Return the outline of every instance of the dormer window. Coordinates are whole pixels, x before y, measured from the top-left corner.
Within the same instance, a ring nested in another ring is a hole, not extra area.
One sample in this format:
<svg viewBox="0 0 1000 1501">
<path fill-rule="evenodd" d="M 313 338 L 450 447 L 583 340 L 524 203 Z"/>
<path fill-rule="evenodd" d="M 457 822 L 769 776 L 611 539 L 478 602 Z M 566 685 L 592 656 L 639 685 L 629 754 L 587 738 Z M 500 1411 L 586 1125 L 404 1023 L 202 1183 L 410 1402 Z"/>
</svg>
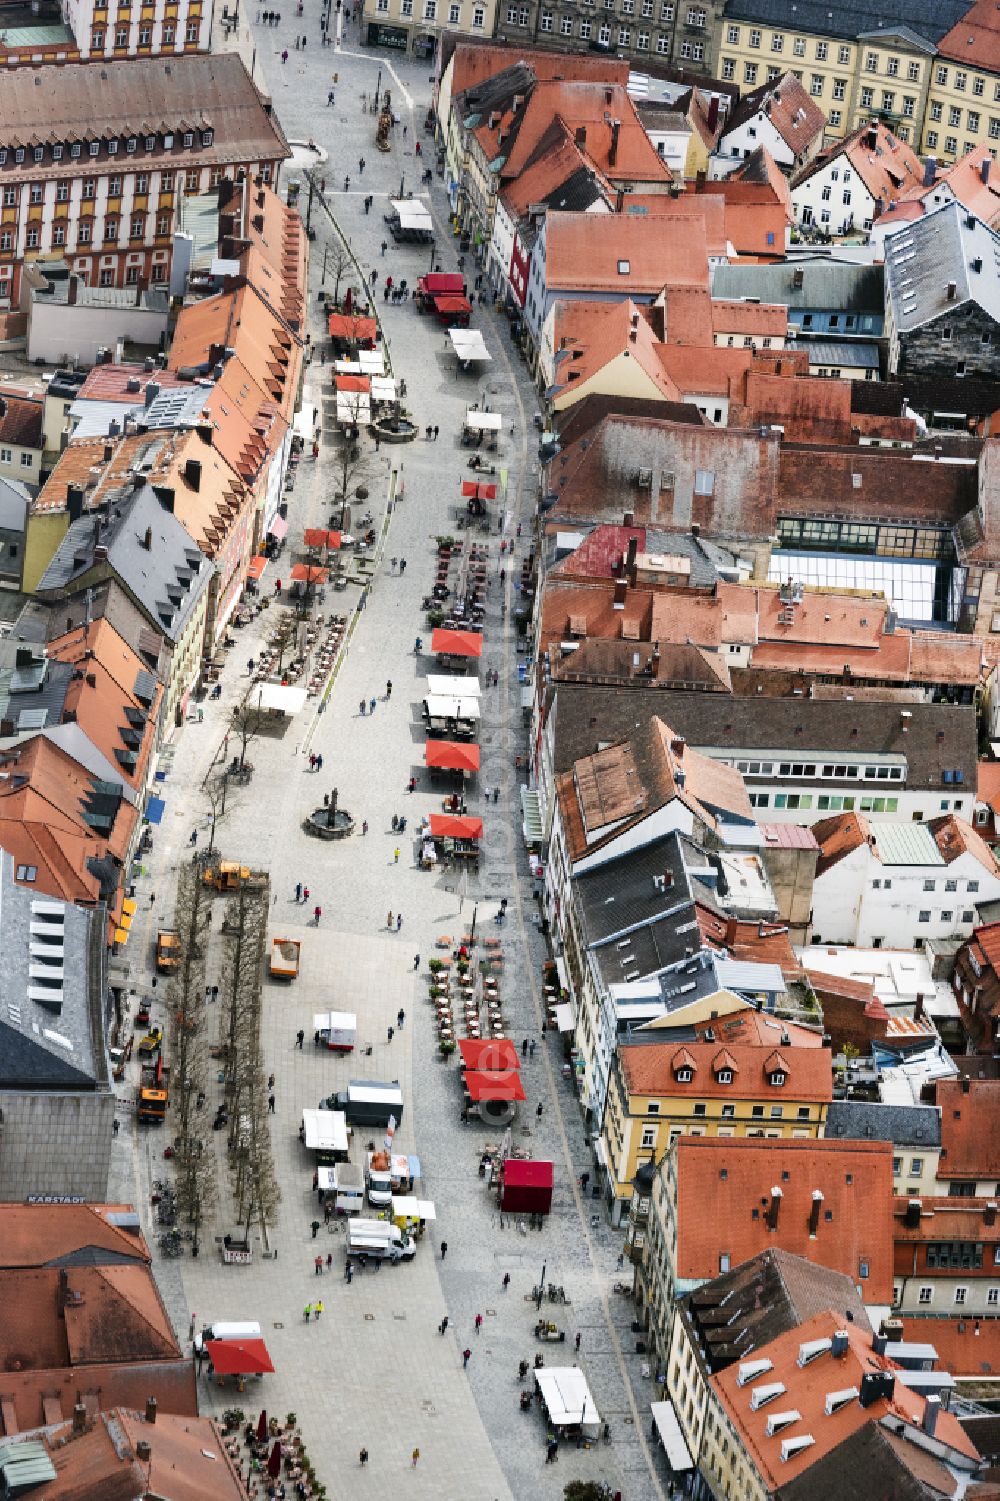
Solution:
<svg viewBox="0 0 1000 1501">
<path fill-rule="evenodd" d="M 720 1084 L 728 1085 L 732 1083 L 733 1079 L 733 1074 L 731 1069 L 727 1068 L 723 1068 L 718 1071 L 717 1078 Z"/>
<path fill-rule="evenodd" d="M 767 1437 L 773 1437 L 784 1429 L 801 1420 L 801 1414 L 796 1410 L 792 1409 L 772 1414 L 768 1419 L 766 1426 L 766 1433 Z"/>
<path fill-rule="evenodd" d="M 692 1081 L 693 1077 L 693 1070 L 687 1066 L 681 1066 L 676 1071 L 676 1078 L 678 1083 L 688 1083 Z"/>
<path fill-rule="evenodd" d="M 786 1074 L 779 1070 L 774 1070 L 768 1077 L 769 1084 L 773 1087 L 780 1087 L 784 1085 L 786 1081 Z"/>
</svg>

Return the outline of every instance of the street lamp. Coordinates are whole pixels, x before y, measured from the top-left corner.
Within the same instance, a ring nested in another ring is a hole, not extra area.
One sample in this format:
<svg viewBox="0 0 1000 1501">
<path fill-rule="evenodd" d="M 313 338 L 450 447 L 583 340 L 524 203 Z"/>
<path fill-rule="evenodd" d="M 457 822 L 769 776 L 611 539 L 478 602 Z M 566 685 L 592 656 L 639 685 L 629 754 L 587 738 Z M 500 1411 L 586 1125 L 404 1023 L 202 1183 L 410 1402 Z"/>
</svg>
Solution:
<svg viewBox="0 0 1000 1501">
<path fill-rule="evenodd" d="M 436 245 L 432 243 L 431 250 L 429 271 L 432 275 L 435 270 L 436 252 Z"/>
<path fill-rule="evenodd" d="M 378 114 L 378 104 L 380 95 L 382 70 L 379 67 L 377 78 L 377 82 L 374 100 L 374 113 Z"/>
</svg>

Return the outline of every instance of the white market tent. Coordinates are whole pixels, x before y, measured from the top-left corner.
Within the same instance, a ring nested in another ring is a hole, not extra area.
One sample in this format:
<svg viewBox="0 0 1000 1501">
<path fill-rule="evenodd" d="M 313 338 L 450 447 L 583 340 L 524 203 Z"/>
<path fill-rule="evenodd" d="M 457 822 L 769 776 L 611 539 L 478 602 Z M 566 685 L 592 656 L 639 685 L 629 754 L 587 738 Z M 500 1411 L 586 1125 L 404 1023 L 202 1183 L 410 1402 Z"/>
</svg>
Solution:
<svg viewBox="0 0 1000 1501">
<path fill-rule="evenodd" d="M 448 333 L 458 360 L 465 363 L 476 361 L 490 362 L 492 358 L 487 349 L 483 335 L 479 330 L 456 328 L 449 328 Z"/>
<path fill-rule="evenodd" d="M 671 1400 L 652 1403 L 650 1407 L 653 1424 L 653 1429 L 663 1446 L 671 1469 L 674 1475 L 692 1470 L 694 1466 Z"/>
<path fill-rule="evenodd" d="M 462 698 L 481 696 L 481 685 L 478 677 L 428 674 L 427 682 L 429 696 L 457 697 Z"/>
<path fill-rule="evenodd" d="M 481 717 L 478 698 L 459 698 L 440 695 L 429 695 L 424 701 L 428 717 L 477 720 Z"/>
<path fill-rule="evenodd" d="M 358 353 L 358 359 L 362 373 L 372 375 L 383 375 L 385 369 L 383 352 L 379 349 L 370 350 L 360 349 Z"/>
<path fill-rule="evenodd" d="M 600 1415 L 583 1373 L 578 1367 L 562 1368 L 542 1368 L 534 1372 L 536 1385 L 541 1394 L 550 1421 L 555 1427 L 580 1426 L 585 1435 L 595 1437 L 600 1434 Z"/>
<path fill-rule="evenodd" d="M 313 1014 L 313 1033 L 318 1033 L 329 1047 L 354 1047 L 357 1031 L 357 1018 L 356 1013 L 332 1012 Z"/>
<path fill-rule="evenodd" d="M 348 1153 L 348 1139 L 345 1112 L 314 1109 L 303 1109 L 303 1122 L 305 1129 L 305 1144 L 308 1149 Z"/>
<path fill-rule="evenodd" d="M 396 383 L 393 378 L 384 376 L 372 375 L 371 380 L 371 400 L 378 402 L 390 402 L 396 400 Z"/>
<path fill-rule="evenodd" d="M 419 199 L 394 199 L 390 201 L 392 210 L 397 214 L 402 228 L 432 231 L 433 225 L 429 209 Z"/>
<path fill-rule="evenodd" d="M 336 411 L 337 421 L 346 424 L 356 423 L 363 425 L 368 424 L 371 419 L 370 397 L 368 392 L 338 392 L 336 398 L 337 404 Z"/>
<path fill-rule="evenodd" d="M 392 1219 L 402 1218 L 419 1219 L 429 1222 L 436 1219 L 436 1213 L 433 1201 L 424 1200 L 412 1195 L 406 1195 L 400 1196 L 392 1195 Z"/>
<path fill-rule="evenodd" d="M 258 685 L 252 692 L 258 708 L 282 713 L 293 717 L 304 707 L 307 697 L 307 689 L 268 683 Z"/>
<path fill-rule="evenodd" d="M 502 415 L 498 413 L 469 409 L 466 414 L 465 423 L 466 428 L 472 431 L 500 431 L 502 426 Z"/>
</svg>

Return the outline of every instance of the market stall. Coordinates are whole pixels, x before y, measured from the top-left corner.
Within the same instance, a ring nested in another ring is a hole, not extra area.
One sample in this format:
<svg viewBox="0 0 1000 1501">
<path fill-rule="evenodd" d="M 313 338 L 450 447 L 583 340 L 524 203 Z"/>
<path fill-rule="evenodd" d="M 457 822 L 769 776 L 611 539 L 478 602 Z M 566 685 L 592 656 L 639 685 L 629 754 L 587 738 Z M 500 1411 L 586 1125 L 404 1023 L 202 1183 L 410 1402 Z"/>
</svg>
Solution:
<svg viewBox="0 0 1000 1501">
<path fill-rule="evenodd" d="M 472 304 L 464 295 L 453 293 L 440 293 L 431 298 L 432 309 L 439 321 L 450 328 L 467 328 L 472 311 Z"/>
<path fill-rule="evenodd" d="M 481 694 L 481 684 L 477 677 L 466 676 L 462 677 L 428 674 L 427 681 L 428 696 L 453 696 L 461 698 L 479 698 Z"/>
<path fill-rule="evenodd" d="M 477 773 L 480 768 L 480 747 L 474 743 L 432 739 L 425 742 L 425 764 L 428 769 L 454 771 L 465 773 Z"/>
<path fill-rule="evenodd" d="M 402 1229 L 421 1232 L 426 1224 L 436 1220 L 436 1211 L 433 1201 L 421 1199 L 413 1195 L 393 1195 L 391 1202 L 391 1218 Z"/>
<path fill-rule="evenodd" d="M 479 447 L 485 439 L 489 448 L 495 451 L 502 426 L 502 415 L 497 412 L 490 412 L 472 408 L 467 411 L 464 420 L 462 438 L 463 445 Z"/>
<path fill-rule="evenodd" d="M 466 369 L 472 363 L 491 362 L 492 358 L 487 349 L 483 335 L 480 331 L 451 327 L 448 332 L 453 349 L 461 366 Z"/>
<path fill-rule="evenodd" d="M 509 1038 L 501 1039 L 461 1039 L 458 1045 L 465 1066 L 474 1071 L 500 1071 L 519 1070 L 520 1061 L 516 1046 Z"/>
<path fill-rule="evenodd" d="M 302 1125 L 300 1129 L 300 1138 L 308 1150 L 316 1152 L 321 1163 L 328 1164 L 347 1160 L 349 1151 L 345 1112 L 316 1109 L 304 1109 L 302 1115 Z"/>
<path fill-rule="evenodd" d="M 541 1368 L 534 1371 L 535 1383 L 550 1422 L 554 1428 L 579 1432 L 589 1438 L 597 1438 L 600 1433 L 600 1416 L 586 1379 L 578 1366 L 565 1368 Z"/>
<path fill-rule="evenodd" d="M 516 1158 L 506 1158 L 501 1165 L 498 1187 L 499 1205 L 502 1210 L 512 1213 L 547 1215 L 551 1210 L 554 1176 L 554 1170 L 552 1161 Z"/>
<path fill-rule="evenodd" d="M 518 1069 L 482 1070 L 464 1070 L 462 1077 L 465 1094 L 464 1107 L 468 1114 L 478 1116 L 492 1125 L 507 1125 L 516 1115 L 517 1103 L 527 1099 Z"/>
<path fill-rule="evenodd" d="M 256 707 L 277 719 L 294 717 L 304 707 L 307 697 L 307 689 L 273 683 L 260 683 L 255 685 L 250 696 Z"/>
<path fill-rule="evenodd" d="M 257 1376 L 274 1372 L 274 1367 L 263 1339 L 248 1339 L 243 1341 L 229 1340 L 208 1340 L 204 1345 L 213 1375 L 221 1378 L 231 1375 L 236 1377 Z M 239 1379 L 237 1385 L 242 1389 Z"/>
<path fill-rule="evenodd" d="M 331 1012 L 315 1014 L 313 1018 L 314 1040 L 316 1046 L 330 1050 L 344 1052 L 352 1051 L 356 1045 L 357 1033 L 357 1017 L 355 1013 Z"/>
<path fill-rule="evenodd" d="M 439 667 L 447 668 L 455 664 L 464 664 L 470 659 L 479 659 L 483 654 L 483 636 L 476 631 L 446 629 L 439 627 L 432 631 L 430 651 L 437 657 Z"/>
<path fill-rule="evenodd" d="M 328 317 L 328 332 L 335 343 L 349 347 L 360 345 L 372 348 L 378 335 L 378 327 L 375 318 L 349 313 L 332 312 Z"/>
<path fill-rule="evenodd" d="M 454 740 L 458 738 L 471 739 L 477 734 L 480 720 L 480 706 L 478 697 L 465 698 L 451 695 L 429 694 L 422 702 L 422 716 L 427 734 Z"/>
<path fill-rule="evenodd" d="M 650 1403 L 650 1411 L 652 1420 L 651 1429 L 653 1436 L 657 1438 L 664 1449 L 671 1471 L 675 1475 L 689 1473 L 695 1467 L 671 1400 Z"/>
<path fill-rule="evenodd" d="M 478 860 L 483 832 L 483 821 L 467 815 L 441 814 L 430 816 L 420 829 L 421 855 L 421 867 L 427 869 L 433 868 L 440 859 L 449 862 L 456 860 Z"/>
<path fill-rule="evenodd" d="M 439 295 L 466 295 L 467 289 L 465 280 L 461 273 L 437 272 L 429 272 L 419 279 L 415 299 L 418 311 L 423 312 L 430 306 L 433 298 Z"/>
<path fill-rule="evenodd" d="M 369 392 L 349 391 L 338 391 L 336 393 L 336 420 L 342 427 L 357 427 L 369 425 L 371 419 L 371 398 Z"/>
</svg>

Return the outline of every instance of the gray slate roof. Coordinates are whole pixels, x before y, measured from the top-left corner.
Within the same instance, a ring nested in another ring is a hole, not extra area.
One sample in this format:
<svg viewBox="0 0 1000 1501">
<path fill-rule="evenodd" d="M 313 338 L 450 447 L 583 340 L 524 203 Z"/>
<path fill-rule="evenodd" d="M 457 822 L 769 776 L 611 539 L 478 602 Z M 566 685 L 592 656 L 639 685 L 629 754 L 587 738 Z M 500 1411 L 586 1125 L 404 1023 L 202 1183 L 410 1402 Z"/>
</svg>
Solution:
<svg viewBox="0 0 1000 1501">
<path fill-rule="evenodd" d="M 940 1112 L 934 1106 L 902 1106 L 847 1100 L 834 1100 L 829 1107 L 825 1136 L 853 1140 L 872 1139 L 889 1141 L 898 1146 L 918 1148 L 940 1147 Z"/>
<path fill-rule="evenodd" d="M 729 265 L 716 267 L 712 282 L 712 297 L 719 299 L 751 299 L 803 310 L 820 309 L 842 312 L 873 312 L 881 314 L 884 310 L 883 268 L 879 265 L 852 265 L 840 263 L 806 262 L 800 265 Z M 795 274 L 801 274 L 801 287 L 794 286 Z"/>
<path fill-rule="evenodd" d="M 204 557 L 180 522 L 162 506 L 151 486 L 146 483 L 137 490 L 121 496 L 98 534 L 95 514 L 85 515 L 71 525 L 37 586 L 40 595 L 71 589 L 94 567 L 94 549 L 98 544 L 107 548 L 109 566 L 160 632 L 176 643 L 209 580 L 213 565 Z M 147 531 L 151 533 L 149 549 L 144 545 Z"/>
<path fill-rule="evenodd" d="M 726 19 L 758 22 L 764 26 L 783 27 L 791 31 L 848 38 L 870 33 L 875 29 L 885 32 L 899 33 L 900 28 L 936 43 L 969 9 L 968 0 L 881 0 L 876 11 L 862 0 L 845 0 L 833 7 L 826 0 L 729 0 L 724 9 Z"/>
<path fill-rule="evenodd" d="M 897 331 L 906 332 L 949 314 L 956 314 L 965 302 L 975 302 L 992 319 L 1000 323 L 1000 237 L 955 201 L 945 205 L 891 236 L 885 245 L 887 293 Z M 949 300 L 948 287 L 955 284 L 955 296 Z"/>
<path fill-rule="evenodd" d="M 810 365 L 837 367 L 879 369 L 878 345 L 862 340 L 829 341 L 823 340 L 809 340 L 795 346 L 807 350 Z"/>
</svg>

